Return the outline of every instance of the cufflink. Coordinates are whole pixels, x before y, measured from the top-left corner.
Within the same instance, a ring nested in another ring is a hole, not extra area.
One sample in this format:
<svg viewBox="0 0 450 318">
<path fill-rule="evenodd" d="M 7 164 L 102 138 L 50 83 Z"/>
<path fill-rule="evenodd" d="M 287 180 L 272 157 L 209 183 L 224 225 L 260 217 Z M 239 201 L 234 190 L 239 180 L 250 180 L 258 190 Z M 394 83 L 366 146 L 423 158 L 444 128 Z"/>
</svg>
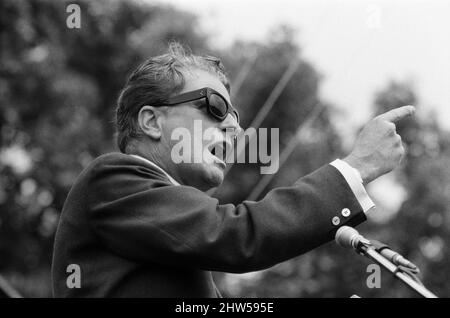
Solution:
<svg viewBox="0 0 450 318">
<path fill-rule="evenodd" d="M 332 218 L 332 224 L 336 226 L 340 224 L 340 218 L 336 216 Z"/>
<path fill-rule="evenodd" d="M 349 217 L 351 213 L 351 212 L 348 208 L 344 208 L 341 212 L 342 216 L 347 217 Z"/>
</svg>

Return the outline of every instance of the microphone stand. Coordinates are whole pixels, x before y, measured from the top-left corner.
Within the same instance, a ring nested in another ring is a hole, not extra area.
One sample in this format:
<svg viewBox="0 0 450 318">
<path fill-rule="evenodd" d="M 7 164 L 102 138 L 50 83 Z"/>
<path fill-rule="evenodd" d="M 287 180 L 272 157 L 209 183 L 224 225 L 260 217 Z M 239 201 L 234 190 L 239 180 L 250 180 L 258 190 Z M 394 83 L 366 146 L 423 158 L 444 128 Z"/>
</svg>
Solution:
<svg viewBox="0 0 450 318">
<path fill-rule="evenodd" d="M 425 287 L 414 280 L 408 275 L 403 272 L 399 267 L 395 265 L 379 253 L 376 250 L 371 244 L 370 241 L 365 240 L 360 242 L 356 247 L 356 251 L 374 261 L 383 267 L 388 271 L 392 273 L 398 279 L 405 283 L 409 288 L 425 298 L 437 298 L 437 296 L 431 292 Z"/>
</svg>

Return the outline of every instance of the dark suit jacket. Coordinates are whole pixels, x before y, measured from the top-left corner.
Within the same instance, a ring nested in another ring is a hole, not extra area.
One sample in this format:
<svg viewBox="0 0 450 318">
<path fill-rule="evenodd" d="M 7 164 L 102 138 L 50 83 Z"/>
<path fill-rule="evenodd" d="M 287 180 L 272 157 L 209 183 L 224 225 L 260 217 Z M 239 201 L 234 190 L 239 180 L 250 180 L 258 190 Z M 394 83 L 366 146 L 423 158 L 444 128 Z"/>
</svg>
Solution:
<svg viewBox="0 0 450 318">
<path fill-rule="evenodd" d="M 338 227 L 332 221 L 333 217 L 340 217 L 340 225 L 357 225 L 366 219 L 362 209 L 342 175 L 332 165 L 327 165 L 300 179 L 293 186 L 274 189 L 259 202 L 245 201 L 238 205 L 229 204 L 219 205 L 218 200 L 192 187 L 172 185 L 164 174 L 145 162 L 126 154 L 112 153 L 97 158 L 83 171 L 74 184 L 65 203 L 56 235 L 52 268 L 53 291 L 55 297 L 218 297 L 217 291 L 211 275 L 211 271 L 240 273 L 264 269 L 304 253 L 332 239 Z M 80 288 L 69 288 L 66 282 L 71 273 L 66 271 L 70 264 L 77 264 L 81 270 Z M 350 216 L 344 218 L 340 213 L 345 207 L 351 210 Z"/>
</svg>

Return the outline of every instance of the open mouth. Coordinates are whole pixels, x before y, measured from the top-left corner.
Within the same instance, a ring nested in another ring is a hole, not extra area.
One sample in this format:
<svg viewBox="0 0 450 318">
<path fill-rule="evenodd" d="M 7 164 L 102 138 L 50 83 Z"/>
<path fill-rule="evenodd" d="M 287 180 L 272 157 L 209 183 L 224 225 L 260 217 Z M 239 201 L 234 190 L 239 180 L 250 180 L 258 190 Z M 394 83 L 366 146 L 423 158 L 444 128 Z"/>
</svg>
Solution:
<svg viewBox="0 0 450 318">
<path fill-rule="evenodd" d="M 209 152 L 222 163 L 225 164 L 226 158 L 227 158 L 227 154 L 229 154 L 232 146 L 231 144 L 226 142 L 227 141 L 221 141 L 223 142 L 219 142 L 209 145 L 208 148 Z"/>
</svg>

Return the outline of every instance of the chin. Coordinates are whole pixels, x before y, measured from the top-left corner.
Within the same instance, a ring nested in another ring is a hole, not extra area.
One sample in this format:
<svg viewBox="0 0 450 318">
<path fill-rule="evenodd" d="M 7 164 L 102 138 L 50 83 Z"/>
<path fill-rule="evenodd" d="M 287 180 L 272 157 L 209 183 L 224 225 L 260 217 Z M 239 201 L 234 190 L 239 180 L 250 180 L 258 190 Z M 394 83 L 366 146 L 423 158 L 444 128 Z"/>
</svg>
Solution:
<svg viewBox="0 0 450 318">
<path fill-rule="evenodd" d="M 221 167 L 213 163 L 201 163 L 197 164 L 188 164 L 183 167 L 183 184 L 191 186 L 196 188 L 202 191 L 206 191 L 212 188 L 220 186 L 224 179 L 224 169 Z"/>
<path fill-rule="evenodd" d="M 224 172 L 222 169 L 215 166 L 211 167 L 208 167 L 208 173 L 207 179 L 206 181 L 210 184 L 210 188 L 212 188 L 217 187 L 221 185 L 224 179 Z"/>
</svg>

